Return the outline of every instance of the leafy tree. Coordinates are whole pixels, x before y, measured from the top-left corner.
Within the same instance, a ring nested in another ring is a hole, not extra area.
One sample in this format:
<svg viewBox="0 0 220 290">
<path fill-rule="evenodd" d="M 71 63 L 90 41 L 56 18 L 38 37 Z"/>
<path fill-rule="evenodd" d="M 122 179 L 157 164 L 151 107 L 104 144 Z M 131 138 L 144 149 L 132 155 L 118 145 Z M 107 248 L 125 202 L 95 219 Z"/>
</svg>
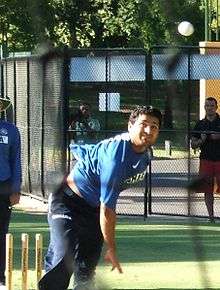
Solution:
<svg viewBox="0 0 220 290">
<path fill-rule="evenodd" d="M 198 45 L 199 41 L 204 39 L 204 27 L 200 25 L 203 24 L 203 12 L 200 8 L 200 0 L 187 0 L 183 1 L 169 0 L 159 0 L 161 1 L 153 0 L 146 1 L 142 0 L 139 6 L 139 14 L 137 17 L 138 25 L 139 29 L 136 34 L 136 40 L 140 46 L 142 43 L 144 47 L 148 48 L 154 45 L 171 44 L 182 45 L 180 44 Z M 187 38 L 179 35 L 177 32 L 177 27 L 180 22 L 185 20 L 192 22 L 195 28 L 195 32 L 192 36 Z"/>
<path fill-rule="evenodd" d="M 170 0 L 79 0 L 0 0 L 0 41 L 7 44 L 10 50 L 33 50 L 37 44 L 48 40 L 55 46 L 67 46 L 76 48 L 87 47 L 143 47 L 148 48 L 156 44 L 184 44 L 197 45 L 199 41 L 204 38 L 203 17 L 204 11 L 200 9 L 201 0 L 186 0 L 182 1 Z M 192 22 L 195 28 L 195 32 L 192 37 L 185 38 L 177 34 L 177 24 L 183 20 L 187 20 Z"/>
<path fill-rule="evenodd" d="M 140 0 L 86 0 L 82 1 L 72 0 L 73 1 L 65 0 L 55 0 L 52 5 L 56 13 L 56 17 L 57 23 L 55 28 L 56 32 L 60 37 L 59 45 L 64 43 L 72 47 L 105 47 L 128 46 L 128 42 L 133 28 L 137 26 L 134 20 L 135 10 Z"/>
<path fill-rule="evenodd" d="M 31 0 L 0 0 L 0 35 L 1 33 L 0 39 L 2 43 L 6 43 L 9 49 L 13 51 L 26 50 L 32 50 L 38 42 L 43 39 L 47 38 L 48 31 L 52 31 L 52 28 L 54 24 L 52 11 L 49 9 L 48 2 L 43 0 L 37 0 L 39 1 Z"/>
</svg>

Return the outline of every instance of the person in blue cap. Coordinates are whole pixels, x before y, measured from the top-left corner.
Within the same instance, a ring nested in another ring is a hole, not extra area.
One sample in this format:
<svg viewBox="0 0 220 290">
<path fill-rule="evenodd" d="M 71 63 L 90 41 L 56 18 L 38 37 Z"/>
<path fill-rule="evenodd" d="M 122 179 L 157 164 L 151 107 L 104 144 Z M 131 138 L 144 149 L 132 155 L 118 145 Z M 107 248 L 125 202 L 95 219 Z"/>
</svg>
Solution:
<svg viewBox="0 0 220 290">
<path fill-rule="evenodd" d="M 120 273 L 122 273 L 122 268 L 117 255 L 117 249 L 115 239 L 116 211 L 117 200 L 121 191 L 126 188 L 129 188 L 133 183 L 145 187 L 145 177 L 150 158 L 150 147 L 156 142 L 161 124 L 162 115 L 160 111 L 152 107 L 139 106 L 131 112 L 128 124 L 128 131 L 119 135 L 102 141 L 96 144 L 71 144 L 70 147 L 72 153 L 77 161 L 70 173 L 64 180 L 59 189 L 50 196 L 48 221 L 50 226 L 50 242 L 45 259 L 45 267 L 46 273 L 39 282 L 39 290 L 64 290 L 68 289 L 71 276 L 74 274 L 74 290 L 89 290 L 96 289 L 94 279 L 96 267 L 99 261 L 103 245 L 105 242 L 105 260 L 112 265 L 112 270 L 116 269 Z"/>
<path fill-rule="evenodd" d="M 8 229 L 11 215 L 12 206 L 19 202 L 20 197 L 21 175 L 21 167 L 20 150 L 21 152 L 20 136 L 18 128 L 13 124 L 1 119 L 0 122 L 0 290 L 6 289 L 5 283 L 6 251 L 6 234 L 8 233 Z M 4 98 L 0 98 L 0 113 L 7 109 L 10 105 L 10 100 Z"/>
</svg>

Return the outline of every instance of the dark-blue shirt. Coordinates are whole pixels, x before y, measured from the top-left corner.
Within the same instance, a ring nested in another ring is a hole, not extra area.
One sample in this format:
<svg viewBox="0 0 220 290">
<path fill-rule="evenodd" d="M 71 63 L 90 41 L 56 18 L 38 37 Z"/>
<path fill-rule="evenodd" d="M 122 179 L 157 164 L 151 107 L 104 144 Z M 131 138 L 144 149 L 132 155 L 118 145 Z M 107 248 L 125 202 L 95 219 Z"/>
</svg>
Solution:
<svg viewBox="0 0 220 290">
<path fill-rule="evenodd" d="M 205 141 L 200 147 L 200 159 L 207 160 L 216 161 L 220 161 L 220 139 L 216 140 L 214 140 L 210 138 L 210 134 L 217 133 L 215 134 L 220 134 L 220 118 L 218 114 L 216 114 L 216 118 L 212 121 L 210 121 L 206 118 L 203 119 L 197 122 L 193 130 L 197 132 L 193 132 L 192 136 L 197 138 L 201 138 L 201 134 L 206 133 L 207 137 Z"/>
<path fill-rule="evenodd" d="M 12 186 L 12 193 L 20 192 L 21 180 L 21 164 L 20 153 L 21 151 L 20 136 L 19 132 L 17 128 L 14 124 L 4 121 L 0 120 L 0 181 L 4 181 L 9 179 Z"/>
<path fill-rule="evenodd" d="M 149 152 L 137 153 L 133 150 L 128 133 L 118 135 L 113 138 L 107 139 L 95 144 L 87 144 L 83 145 L 73 144 L 70 145 L 71 152 L 77 160 L 77 162 L 71 172 L 70 175 L 74 181 L 83 197 L 91 206 L 98 206 L 101 202 L 110 208 L 115 209 L 118 196 L 121 191 L 132 186 L 130 185 L 135 184 L 140 186 L 144 186 L 145 175 L 149 161 Z"/>
</svg>

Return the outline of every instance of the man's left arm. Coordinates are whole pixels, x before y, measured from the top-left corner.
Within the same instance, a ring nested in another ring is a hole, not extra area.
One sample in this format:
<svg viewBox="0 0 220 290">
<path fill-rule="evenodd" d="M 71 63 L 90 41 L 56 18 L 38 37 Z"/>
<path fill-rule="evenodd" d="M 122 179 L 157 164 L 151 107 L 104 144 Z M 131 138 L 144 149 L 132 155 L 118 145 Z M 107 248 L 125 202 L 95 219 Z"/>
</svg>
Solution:
<svg viewBox="0 0 220 290">
<path fill-rule="evenodd" d="M 10 161 L 12 176 L 11 175 L 12 187 L 12 193 L 10 196 L 10 201 L 11 205 L 13 205 L 19 203 L 20 197 L 21 176 L 21 147 L 20 134 L 17 128 L 16 127 L 14 134 L 14 140 L 13 140 L 10 152 Z"/>
</svg>

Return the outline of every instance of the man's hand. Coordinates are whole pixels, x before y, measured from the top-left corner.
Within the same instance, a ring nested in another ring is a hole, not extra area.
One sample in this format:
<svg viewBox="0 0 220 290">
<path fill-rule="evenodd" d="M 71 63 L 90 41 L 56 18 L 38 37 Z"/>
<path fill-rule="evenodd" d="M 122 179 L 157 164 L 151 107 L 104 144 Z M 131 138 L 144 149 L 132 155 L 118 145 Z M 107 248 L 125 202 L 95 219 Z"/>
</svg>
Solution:
<svg viewBox="0 0 220 290">
<path fill-rule="evenodd" d="M 112 264 L 112 268 L 111 271 L 114 271 L 112 270 L 117 269 L 119 273 L 123 273 L 121 266 L 118 260 L 116 255 L 115 250 L 111 249 L 108 249 L 106 253 L 104 258 L 106 262 L 108 262 Z"/>
<path fill-rule="evenodd" d="M 12 206 L 19 203 L 20 199 L 20 193 L 14 193 L 12 194 L 11 194 L 9 198 L 10 200 L 10 205 Z"/>
<path fill-rule="evenodd" d="M 207 134 L 201 134 L 200 138 L 192 137 L 191 141 L 191 145 L 192 149 L 195 149 L 199 147 L 205 142 L 207 138 Z"/>
</svg>

